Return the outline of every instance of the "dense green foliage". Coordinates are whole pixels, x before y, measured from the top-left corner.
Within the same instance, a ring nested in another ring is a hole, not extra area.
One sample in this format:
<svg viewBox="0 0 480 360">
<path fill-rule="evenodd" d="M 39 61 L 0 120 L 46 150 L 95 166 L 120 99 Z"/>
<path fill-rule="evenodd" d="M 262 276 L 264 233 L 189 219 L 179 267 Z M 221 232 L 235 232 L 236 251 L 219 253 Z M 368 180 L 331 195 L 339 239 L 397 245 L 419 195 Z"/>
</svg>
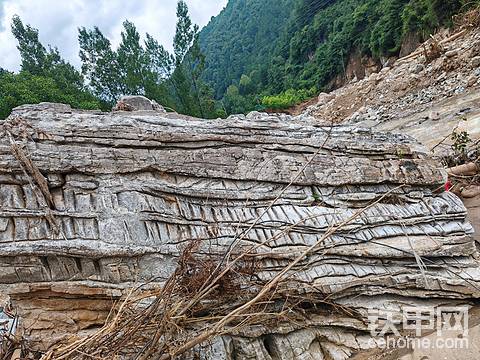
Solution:
<svg viewBox="0 0 480 360">
<path fill-rule="evenodd" d="M 68 104 L 75 108 L 88 109 L 95 109 L 99 108 L 99 103 L 92 95 L 85 91 L 66 92 L 52 77 L 47 77 L 39 75 L 34 75 L 25 71 L 23 71 L 18 74 L 14 74 L 9 72 L 0 72 L 0 119 L 6 118 L 14 107 L 25 104 L 33 104 L 43 102 L 58 102 Z"/>
<path fill-rule="evenodd" d="M 467 0 L 269 0 L 230 0 L 226 8 L 203 29 L 200 35 L 202 47 L 206 55 L 206 70 L 203 78 L 214 87 L 216 98 L 223 98 L 227 111 L 246 111 L 269 105 L 285 107 L 295 90 L 316 88 L 325 89 L 334 78 L 342 75 L 352 53 L 368 56 L 379 62 L 386 57 L 398 55 L 405 38 L 412 34 L 419 40 L 425 39 L 439 26 L 450 25 L 452 15 L 465 8 Z M 240 82 L 246 75 L 250 81 L 248 91 L 242 91 Z M 275 98 L 271 94 L 281 94 Z"/>
<path fill-rule="evenodd" d="M 213 100 L 213 92 L 201 78 L 205 65 L 205 58 L 199 46 L 198 27 L 191 22 L 186 4 L 183 0 L 179 0 L 177 6 L 177 24 L 174 42 L 174 54 L 169 54 L 161 44 L 148 34 L 143 42 L 134 24 L 128 21 L 124 21 L 120 44 L 117 49 L 113 49 L 110 42 L 96 26 L 90 30 L 83 28 L 79 29 L 80 58 L 82 62 L 81 73 L 62 58 L 56 48 L 43 46 L 39 40 L 38 30 L 23 24 L 18 16 L 13 17 L 12 32 L 17 40 L 22 62 L 20 74 L 14 74 L 0 69 L 0 118 L 7 117 L 13 107 L 27 103 L 36 103 L 44 101 L 67 103 L 76 108 L 90 109 L 95 108 L 109 109 L 123 95 L 144 95 L 171 109 L 184 114 L 208 118 L 226 115 L 220 103 Z"/>
<path fill-rule="evenodd" d="M 289 89 L 277 95 L 265 96 L 262 99 L 262 104 L 265 108 L 272 109 L 286 109 L 298 104 L 317 94 L 316 93 L 316 88 L 311 88 L 313 89 L 307 90 L 302 89 L 300 90 Z"/>
<path fill-rule="evenodd" d="M 205 80 L 213 85 L 216 97 L 221 97 L 230 85 L 238 82 L 243 74 L 249 75 L 255 83 L 260 82 L 260 77 L 265 77 L 266 73 L 257 73 L 252 76 L 251 72 L 259 68 L 259 64 L 264 64 L 269 59 L 291 13 L 292 7 L 296 0 L 229 0 L 226 8 L 207 25 L 200 33 L 200 42 L 202 49 L 206 55 L 206 63 Z"/>
<path fill-rule="evenodd" d="M 82 75 L 72 66 L 62 59 L 57 49 L 50 46 L 48 50 L 39 42 L 38 30 L 23 24 L 19 17 L 15 16 L 12 22 L 12 32 L 18 41 L 18 48 L 21 58 L 21 70 L 19 74 L 15 74 L 5 71 L 0 71 L 0 120 L 8 116 L 12 108 L 26 103 L 53 102 L 62 102 L 78 108 L 88 109 L 99 108 L 101 104 L 95 97 L 88 92 L 84 84 Z"/>
</svg>

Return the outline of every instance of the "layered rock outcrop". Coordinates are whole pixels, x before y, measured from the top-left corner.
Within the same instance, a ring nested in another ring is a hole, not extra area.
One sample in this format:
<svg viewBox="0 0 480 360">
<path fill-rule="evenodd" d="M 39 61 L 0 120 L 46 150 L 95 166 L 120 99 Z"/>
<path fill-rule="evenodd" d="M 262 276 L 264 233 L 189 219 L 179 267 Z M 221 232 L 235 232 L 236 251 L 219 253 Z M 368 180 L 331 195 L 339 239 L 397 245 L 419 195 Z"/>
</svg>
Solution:
<svg viewBox="0 0 480 360">
<path fill-rule="evenodd" d="M 19 331 L 41 348 L 72 334 L 81 335 L 103 324 L 115 299 L 141 282 L 160 287 L 174 270 L 183 245 L 196 240 L 203 252 L 223 254 L 235 240 L 244 245 L 259 244 L 258 280 L 268 281 L 302 251 L 318 242 L 330 228 L 351 218 L 358 210 L 371 206 L 319 244 L 315 251 L 296 266 L 291 285 L 301 292 L 319 293 L 366 316 L 368 308 L 400 310 L 404 305 L 462 303 L 479 297 L 480 275 L 478 253 L 463 203 L 453 194 L 442 191 L 447 175 L 436 161 L 430 159 L 426 150 L 410 137 L 347 127 L 317 127 L 285 115 L 253 114 L 246 118 L 232 117 L 227 120 L 207 121 L 151 110 L 106 113 L 74 110 L 58 103 L 18 107 L 0 127 L 0 286 L 20 315 Z M 214 359 L 345 359 L 368 346 L 368 324 L 354 317 L 312 313 L 304 324 L 289 324 L 275 328 L 255 327 L 224 336 L 206 354 Z"/>
</svg>

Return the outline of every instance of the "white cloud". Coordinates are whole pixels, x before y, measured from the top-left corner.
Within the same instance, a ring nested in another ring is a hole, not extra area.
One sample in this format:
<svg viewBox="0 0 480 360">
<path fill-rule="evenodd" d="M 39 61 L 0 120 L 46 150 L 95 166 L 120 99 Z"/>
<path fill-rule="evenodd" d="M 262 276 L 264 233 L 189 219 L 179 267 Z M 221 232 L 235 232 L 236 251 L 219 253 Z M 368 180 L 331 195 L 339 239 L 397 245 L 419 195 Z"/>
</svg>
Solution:
<svg viewBox="0 0 480 360">
<path fill-rule="evenodd" d="M 175 13 L 177 0 L 33 0 L 0 0 L 0 67 L 15 71 L 19 71 L 20 58 L 16 47 L 17 43 L 10 30 L 11 17 L 16 14 L 20 16 L 23 22 L 39 29 L 40 39 L 44 45 L 50 44 L 58 47 L 63 57 L 79 68 L 80 63 L 78 52 L 77 28 L 83 26 L 90 28 L 96 25 L 111 40 L 114 45 L 118 45 L 123 22 L 126 18 L 134 23 L 142 36 L 147 32 L 156 38 L 170 50 L 175 28 L 176 18 Z M 207 24 L 211 17 L 218 14 L 226 4 L 227 0 L 186 0 L 193 21 L 202 27 Z"/>
</svg>

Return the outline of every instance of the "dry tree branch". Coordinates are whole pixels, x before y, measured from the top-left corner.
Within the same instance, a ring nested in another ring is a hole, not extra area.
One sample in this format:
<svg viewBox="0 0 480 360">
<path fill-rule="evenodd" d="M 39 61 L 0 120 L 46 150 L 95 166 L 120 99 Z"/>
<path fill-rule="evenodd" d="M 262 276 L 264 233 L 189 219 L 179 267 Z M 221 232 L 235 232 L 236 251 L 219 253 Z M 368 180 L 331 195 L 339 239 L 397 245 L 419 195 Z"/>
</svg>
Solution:
<svg viewBox="0 0 480 360">
<path fill-rule="evenodd" d="M 49 189 L 48 182 L 38 168 L 33 162 L 26 154 L 17 143 L 13 138 L 12 134 L 7 131 L 10 143 L 10 148 L 12 153 L 21 165 L 22 169 L 35 183 L 38 187 L 42 194 L 46 202 L 46 203 L 52 210 L 54 207 L 53 197 Z"/>
<path fill-rule="evenodd" d="M 12 154 L 18 162 L 30 185 L 38 201 L 39 205 L 43 207 L 45 212 L 45 218 L 53 229 L 58 233 L 60 230 L 56 223 L 52 212 L 55 208 L 53 197 L 49 189 L 49 185 L 47 180 L 43 175 L 38 168 L 18 143 L 17 140 L 20 137 L 24 139 L 31 139 L 29 131 L 37 134 L 41 134 L 48 137 L 48 135 L 35 129 L 23 119 L 19 117 L 14 117 L 8 121 L 3 123 L 0 127 L 0 136 L 5 136 L 8 138 L 10 145 L 10 150 Z M 11 131 L 15 125 L 18 129 L 18 133 L 15 137 Z"/>
</svg>

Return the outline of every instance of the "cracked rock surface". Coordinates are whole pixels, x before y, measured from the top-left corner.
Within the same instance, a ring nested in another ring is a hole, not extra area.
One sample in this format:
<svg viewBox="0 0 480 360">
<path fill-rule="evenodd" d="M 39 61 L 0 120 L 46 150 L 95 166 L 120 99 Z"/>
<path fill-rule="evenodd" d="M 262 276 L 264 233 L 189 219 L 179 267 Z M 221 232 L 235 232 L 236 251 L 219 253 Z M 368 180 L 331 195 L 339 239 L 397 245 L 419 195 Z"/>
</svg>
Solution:
<svg viewBox="0 0 480 360">
<path fill-rule="evenodd" d="M 316 243 L 331 226 L 345 220 L 374 201 L 379 202 L 324 241 L 314 253 L 297 266 L 293 282 L 300 292 L 318 292 L 365 315 L 368 308 L 401 310 L 402 306 L 464 303 L 479 297 L 480 273 L 477 249 L 463 203 L 454 195 L 443 191 L 446 175 L 440 164 L 430 158 L 427 151 L 411 137 L 342 126 L 320 128 L 290 116 L 255 113 L 250 116 L 208 121 L 152 110 L 107 113 L 73 110 L 65 105 L 44 103 L 19 107 L 0 126 L 0 287 L 19 311 L 23 333 L 44 347 L 71 334 L 79 335 L 103 324 L 114 300 L 136 284 L 149 282 L 159 286 L 174 271 L 182 244 L 201 240 L 201 250 L 222 254 L 241 233 L 256 223 L 242 240 L 242 245 L 259 244 L 286 228 L 292 228 L 258 249 L 262 255 L 257 276 L 264 281 L 270 279 L 306 248 Z M 368 347 L 369 332 L 364 322 L 344 316 L 312 314 L 306 323 L 272 328 L 256 327 L 217 339 L 202 356 L 211 359 L 346 359 Z M 419 271 L 418 256 L 423 258 L 427 269 Z M 18 147 L 25 158 L 14 151 Z"/>
</svg>

